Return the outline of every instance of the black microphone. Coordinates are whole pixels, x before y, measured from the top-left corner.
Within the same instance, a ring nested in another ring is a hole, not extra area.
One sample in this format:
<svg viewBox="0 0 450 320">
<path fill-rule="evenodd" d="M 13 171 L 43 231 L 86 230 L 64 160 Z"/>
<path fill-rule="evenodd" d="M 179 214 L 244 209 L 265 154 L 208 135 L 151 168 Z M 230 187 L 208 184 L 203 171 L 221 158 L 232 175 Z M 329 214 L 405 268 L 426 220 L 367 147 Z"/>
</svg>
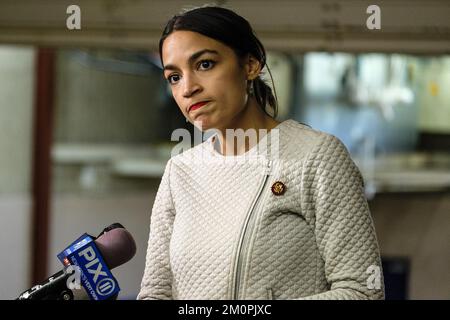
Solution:
<svg viewBox="0 0 450 320">
<path fill-rule="evenodd" d="M 104 229 L 94 241 L 104 260 L 110 270 L 127 262 L 136 254 L 136 244 L 130 233 L 119 223 L 114 223 Z M 73 300 L 75 296 L 77 299 L 88 299 L 87 294 L 84 289 L 81 288 L 75 291 L 67 287 L 68 281 L 73 274 L 66 272 L 66 268 L 51 276 L 41 283 L 23 292 L 16 300 Z M 116 294 L 112 299 L 118 298 Z"/>
</svg>

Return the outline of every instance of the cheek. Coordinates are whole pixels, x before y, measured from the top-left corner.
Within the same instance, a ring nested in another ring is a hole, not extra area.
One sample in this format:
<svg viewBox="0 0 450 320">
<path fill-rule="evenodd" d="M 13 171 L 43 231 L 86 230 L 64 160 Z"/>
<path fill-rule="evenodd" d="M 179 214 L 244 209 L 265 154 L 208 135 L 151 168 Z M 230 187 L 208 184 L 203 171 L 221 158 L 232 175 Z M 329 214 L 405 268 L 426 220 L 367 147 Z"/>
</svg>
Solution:
<svg viewBox="0 0 450 320">
<path fill-rule="evenodd" d="M 182 113 L 185 114 L 185 110 L 183 109 L 184 107 L 182 103 L 182 98 L 180 93 L 175 89 L 171 89 L 171 92 L 174 99 L 177 105 Z"/>
<path fill-rule="evenodd" d="M 223 102 L 236 107 L 239 107 L 245 103 L 246 91 L 245 83 L 239 75 L 229 72 L 222 75 L 218 75 L 214 80 L 214 81 L 209 83 L 214 83 L 215 89 L 217 96 L 221 98 Z"/>
</svg>

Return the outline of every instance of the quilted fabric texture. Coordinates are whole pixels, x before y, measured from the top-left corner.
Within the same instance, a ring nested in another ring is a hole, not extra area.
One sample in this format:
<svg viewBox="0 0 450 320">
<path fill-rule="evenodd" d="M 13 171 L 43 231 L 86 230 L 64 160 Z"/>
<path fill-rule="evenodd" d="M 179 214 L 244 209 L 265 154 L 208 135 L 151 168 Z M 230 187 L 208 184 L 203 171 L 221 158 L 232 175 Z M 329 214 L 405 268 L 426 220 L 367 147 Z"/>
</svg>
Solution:
<svg viewBox="0 0 450 320">
<path fill-rule="evenodd" d="M 379 250 L 373 223 L 363 191 L 363 178 L 342 142 L 333 136 L 310 128 L 291 119 L 282 122 L 243 156 L 224 156 L 215 150 L 213 137 L 198 145 L 168 160 L 152 209 L 146 263 L 138 299 L 384 299 L 384 288 Z M 285 193 L 277 195 L 271 188 L 276 181 L 285 185 Z"/>
</svg>

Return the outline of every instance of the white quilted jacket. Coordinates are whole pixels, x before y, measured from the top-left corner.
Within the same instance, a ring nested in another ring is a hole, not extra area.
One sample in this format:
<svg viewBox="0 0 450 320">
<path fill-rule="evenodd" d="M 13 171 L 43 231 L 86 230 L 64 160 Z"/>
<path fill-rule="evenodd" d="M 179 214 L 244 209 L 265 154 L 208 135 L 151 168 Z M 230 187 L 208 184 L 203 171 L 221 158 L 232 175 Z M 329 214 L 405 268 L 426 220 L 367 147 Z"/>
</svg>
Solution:
<svg viewBox="0 0 450 320">
<path fill-rule="evenodd" d="M 333 136 L 310 128 L 291 119 L 282 122 L 261 140 L 259 144 L 240 156 L 224 156 L 216 151 L 212 136 L 204 142 L 168 160 L 152 209 L 146 264 L 138 299 L 384 299 L 384 289 L 379 250 L 373 223 L 363 191 L 363 178 L 342 142 Z M 275 181 L 283 182 L 285 193 L 278 194 L 271 189 Z M 279 152 L 271 152 L 277 146 Z"/>
</svg>

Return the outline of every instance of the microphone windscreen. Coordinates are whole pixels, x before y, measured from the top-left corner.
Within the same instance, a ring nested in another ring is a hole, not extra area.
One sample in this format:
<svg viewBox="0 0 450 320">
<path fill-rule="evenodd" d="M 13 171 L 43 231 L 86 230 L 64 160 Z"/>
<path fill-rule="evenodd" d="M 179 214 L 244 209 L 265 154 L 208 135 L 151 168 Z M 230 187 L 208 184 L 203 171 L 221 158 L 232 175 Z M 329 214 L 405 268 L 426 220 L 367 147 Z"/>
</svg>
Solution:
<svg viewBox="0 0 450 320">
<path fill-rule="evenodd" d="M 115 228 L 111 230 L 104 233 L 95 240 L 95 244 L 101 253 L 106 263 L 110 269 L 112 269 L 125 263 L 131 259 L 135 255 L 136 251 L 136 244 L 132 236 L 126 229 L 122 228 Z"/>
</svg>

